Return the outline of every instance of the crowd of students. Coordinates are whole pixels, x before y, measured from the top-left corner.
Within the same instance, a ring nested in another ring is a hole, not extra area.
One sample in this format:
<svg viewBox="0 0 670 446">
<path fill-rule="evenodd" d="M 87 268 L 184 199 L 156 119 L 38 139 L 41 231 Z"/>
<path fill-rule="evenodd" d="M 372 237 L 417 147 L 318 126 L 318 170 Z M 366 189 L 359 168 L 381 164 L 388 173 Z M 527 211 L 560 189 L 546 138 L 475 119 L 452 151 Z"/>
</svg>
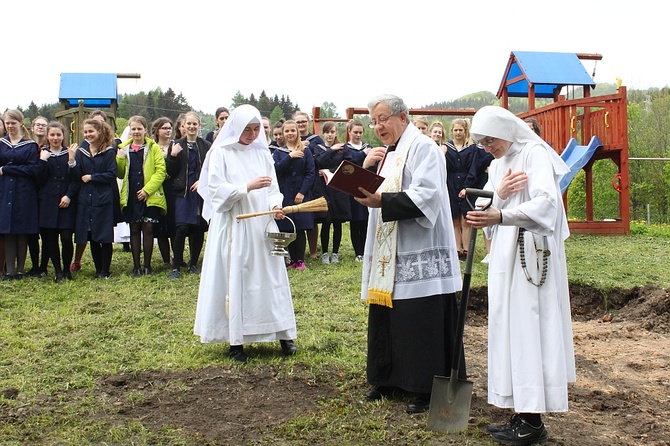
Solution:
<svg viewBox="0 0 670 446">
<path fill-rule="evenodd" d="M 193 111 L 179 116 L 175 123 L 164 117 L 157 119 L 150 127 L 143 116 L 130 116 L 125 141 L 115 137 L 104 112 L 95 110 L 83 124 L 83 142 L 65 147 L 65 128 L 57 121 L 49 122 L 42 116 L 33 119 L 30 132 L 25 126 L 23 114 L 18 110 L 6 110 L 0 122 L 0 194 L 3 210 L 0 214 L 0 268 L 3 280 L 20 280 L 25 276 L 44 277 L 51 261 L 56 282 L 74 278 L 72 273 L 80 270 L 85 248 L 89 246 L 97 278 L 110 279 L 115 229 L 128 224 L 133 265 L 129 272 L 135 277 L 152 274 L 152 255 L 156 238 L 163 262 L 173 265 L 169 278 L 178 278 L 183 266 L 190 273 L 199 274 L 197 264 L 202 248 L 207 224 L 202 217 L 202 200 L 196 192 L 200 169 L 211 143 L 199 137 L 201 120 Z M 182 262 L 186 236 L 189 240 L 190 255 L 188 263 Z M 32 260 L 32 269 L 25 273 L 28 249 Z"/>
<path fill-rule="evenodd" d="M 170 266 L 169 279 L 178 279 L 184 270 L 191 274 L 199 274 L 198 262 L 205 242 L 207 223 L 202 217 L 202 199 L 197 192 L 200 172 L 207 153 L 231 112 L 220 106 L 215 115 L 217 128 L 201 138 L 201 119 L 194 111 L 180 115 L 174 123 L 167 117 L 157 118 L 150 126 L 142 115 L 130 117 L 124 140 L 114 136 L 103 111 L 94 111 L 83 124 L 83 142 L 66 147 L 64 143 L 66 132 L 60 123 L 39 116 L 32 120 L 30 132 L 24 125 L 24 117 L 19 110 L 6 110 L 0 123 L 0 192 L 4 207 L 0 220 L 0 270 L 4 280 L 46 276 L 48 261 L 54 269 L 54 280 L 60 282 L 81 269 L 81 260 L 88 245 L 95 265 L 95 277 L 109 278 L 115 235 L 121 228 L 128 227 L 133 277 L 152 274 L 152 252 L 156 239 L 163 263 Z M 321 124 L 321 135 L 310 133 L 310 115 L 298 110 L 291 119 L 274 123 L 264 116 L 262 125 L 275 165 L 279 187 L 284 197 L 283 207 L 325 197 L 328 203 L 328 212 L 295 214 L 278 224 L 281 231 L 296 232 L 296 239 L 289 247 L 288 268 L 306 269 L 305 257 L 319 258 L 325 264 L 339 263 L 343 224 L 348 222 L 355 262 L 362 262 L 366 238 L 368 209 L 343 192 L 327 187 L 322 170 L 334 172 L 344 159 L 361 165 L 372 146 L 362 140 L 364 124 L 354 119 L 346 125 L 346 142 L 339 141 L 337 124 L 331 121 Z M 486 182 L 486 170 L 492 158 L 469 137 L 469 120 L 456 118 L 450 128 L 454 139 L 447 140 L 446 130 L 440 121 L 429 122 L 425 117 L 416 117 L 413 123 L 441 147 L 447 159 L 449 193 L 460 258 L 465 259 L 469 229 L 464 217 L 468 209 L 461 196 L 466 187 L 479 187 Z M 28 253 L 33 267 L 25 272 Z M 187 237 L 189 253 L 184 257 Z"/>
</svg>

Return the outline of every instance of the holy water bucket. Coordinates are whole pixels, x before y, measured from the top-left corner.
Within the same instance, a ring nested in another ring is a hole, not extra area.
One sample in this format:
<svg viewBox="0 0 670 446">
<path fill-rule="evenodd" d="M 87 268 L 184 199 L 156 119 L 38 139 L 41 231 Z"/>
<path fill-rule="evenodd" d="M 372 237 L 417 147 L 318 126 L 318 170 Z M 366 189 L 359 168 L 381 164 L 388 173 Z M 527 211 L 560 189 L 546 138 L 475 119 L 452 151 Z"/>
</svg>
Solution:
<svg viewBox="0 0 670 446">
<path fill-rule="evenodd" d="M 286 249 L 286 246 L 296 239 L 297 234 L 295 224 L 292 219 L 286 216 L 285 219 L 289 220 L 293 228 L 293 232 L 276 232 L 268 231 L 267 227 L 272 220 L 268 222 L 268 225 L 266 225 L 266 237 L 272 240 L 273 246 L 272 250 L 270 251 L 270 255 L 277 256 L 283 256 L 287 258 L 289 257 L 289 253 Z"/>
</svg>

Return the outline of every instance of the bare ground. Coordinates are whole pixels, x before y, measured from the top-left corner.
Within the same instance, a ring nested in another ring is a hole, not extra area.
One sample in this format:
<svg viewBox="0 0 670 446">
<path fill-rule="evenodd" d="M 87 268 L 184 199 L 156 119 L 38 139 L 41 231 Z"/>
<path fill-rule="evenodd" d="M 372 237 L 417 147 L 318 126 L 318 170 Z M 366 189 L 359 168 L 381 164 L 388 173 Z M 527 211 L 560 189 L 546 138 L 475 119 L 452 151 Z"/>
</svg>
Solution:
<svg viewBox="0 0 670 446">
<path fill-rule="evenodd" d="M 545 415 L 544 419 L 550 438 L 546 445 L 646 445 L 669 446 L 670 439 L 670 289 L 647 287 L 612 292 L 607 298 L 607 308 L 603 307 L 603 295 L 598 290 L 572 286 L 573 326 L 578 380 L 569 388 L 570 413 Z M 296 416 L 319 412 L 318 401 L 338 399 L 345 403 L 359 404 L 366 385 L 362 382 L 354 395 L 342 395 L 337 385 L 337 370 L 328 378 L 308 378 L 307 366 L 297 361 L 293 376 L 278 372 L 270 366 L 253 369 L 231 365 L 192 371 L 159 371 L 132 376 L 109 376 L 100 380 L 96 392 L 102 407 L 113 407 L 96 414 L 109 421 L 123 423 L 134 418 L 153 431 L 168 427 L 184 430 L 193 440 L 194 444 L 261 444 L 266 442 L 264 435 Z M 485 423 L 505 420 L 511 414 L 486 404 L 486 289 L 471 291 L 471 307 L 465 338 L 469 378 L 474 382 L 470 422 L 473 427 L 465 433 L 471 444 L 488 444 L 482 432 Z M 390 401 L 392 409 L 387 420 L 388 438 L 399 438 L 394 444 L 407 444 L 402 429 L 406 429 L 409 415 L 404 413 L 404 401 Z M 425 444 L 462 444 L 464 437 L 441 434 L 428 440 Z M 426 414 L 412 416 L 415 429 L 425 429 Z M 132 405 L 130 394 L 142 394 L 141 401 Z M 338 444 L 338 439 L 324 438 L 323 444 Z M 0 421 L 6 420 L 13 415 L 0 413 Z M 374 410 L 386 410 L 382 404 Z"/>
</svg>

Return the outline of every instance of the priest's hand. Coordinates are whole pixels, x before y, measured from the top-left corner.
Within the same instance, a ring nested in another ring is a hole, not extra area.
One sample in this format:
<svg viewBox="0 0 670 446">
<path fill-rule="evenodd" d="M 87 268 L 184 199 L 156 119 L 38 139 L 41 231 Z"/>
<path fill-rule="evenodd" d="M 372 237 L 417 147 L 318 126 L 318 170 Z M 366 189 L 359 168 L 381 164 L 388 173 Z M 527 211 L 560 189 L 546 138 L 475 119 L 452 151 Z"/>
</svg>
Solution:
<svg viewBox="0 0 670 446">
<path fill-rule="evenodd" d="M 356 201 L 365 206 L 372 208 L 380 208 L 382 200 L 381 199 L 381 193 L 379 192 L 372 193 L 361 187 L 357 189 L 364 194 L 365 194 L 365 198 L 353 197 Z"/>
<path fill-rule="evenodd" d="M 383 159 L 386 153 L 386 147 L 376 147 L 371 149 L 370 149 L 366 156 L 362 165 L 363 168 L 367 168 L 375 166 L 377 163 Z"/>
</svg>

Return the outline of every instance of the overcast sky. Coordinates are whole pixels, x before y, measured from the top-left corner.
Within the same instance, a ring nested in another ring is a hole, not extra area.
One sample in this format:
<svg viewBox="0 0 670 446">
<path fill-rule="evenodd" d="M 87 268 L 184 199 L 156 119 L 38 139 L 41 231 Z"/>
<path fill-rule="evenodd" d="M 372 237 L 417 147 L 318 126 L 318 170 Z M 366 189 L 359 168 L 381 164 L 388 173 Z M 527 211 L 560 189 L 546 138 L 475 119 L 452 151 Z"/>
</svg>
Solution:
<svg viewBox="0 0 670 446">
<path fill-rule="evenodd" d="M 383 92 L 402 96 L 410 107 L 419 107 L 436 102 L 452 100 L 477 91 L 497 92 L 511 51 L 541 51 L 603 54 L 595 69 L 595 82 L 615 83 L 618 76 L 630 90 L 670 85 L 670 60 L 665 51 L 669 37 L 666 6 L 650 0 L 626 1 L 574 0 L 507 2 L 496 0 L 447 1 L 334 0 L 188 1 L 120 0 L 95 2 L 78 0 L 63 2 L 37 0 L 2 2 L 3 61 L 1 70 L 0 109 L 58 102 L 61 72 L 139 73 L 141 80 L 118 79 L 119 95 L 168 87 L 184 95 L 194 109 L 212 113 L 218 106 L 229 106 L 236 92 L 257 97 L 264 89 L 269 96 L 285 94 L 304 110 L 328 101 L 335 103 L 342 116 L 346 107 L 365 107 L 370 98 Z M 586 71 L 593 73 L 594 61 L 583 61 Z"/>
</svg>

